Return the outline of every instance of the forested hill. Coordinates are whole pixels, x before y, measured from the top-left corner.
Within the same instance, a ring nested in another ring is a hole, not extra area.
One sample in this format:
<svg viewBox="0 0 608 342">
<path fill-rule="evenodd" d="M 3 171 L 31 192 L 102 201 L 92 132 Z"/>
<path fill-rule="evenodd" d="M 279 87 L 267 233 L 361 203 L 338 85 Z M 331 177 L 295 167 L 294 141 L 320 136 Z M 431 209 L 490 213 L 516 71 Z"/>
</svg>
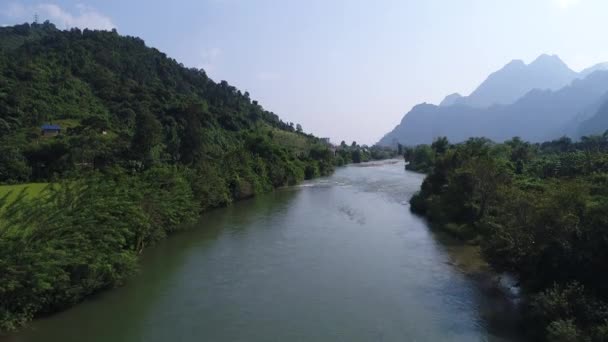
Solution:
<svg viewBox="0 0 608 342">
<path fill-rule="evenodd" d="M 304 133 L 299 125 L 287 124 L 226 82 L 215 83 L 201 70 L 186 68 L 157 50 L 149 47 L 139 38 L 121 36 L 116 32 L 81 30 L 60 31 L 48 23 L 0 28 L 0 186 L 0 228 L 0 333 L 16 329 L 34 317 L 63 309 L 98 291 L 122 284 L 135 271 L 138 254 L 170 233 L 198 219 L 201 212 L 308 178 L 329 174 L 336 165 L 391 156 L 390 151 L 344 143 L 334 152 L 329 142 Z M 39 194 L 40 184 L 27 188 L 29 182 L 52 183 Z M 26 188 L 20 194 L 6 192 L 6 188 Z"/>
<path fill-rule="evenodd" d="M 134 124 L 136 114 L 144 112 L 153 113 L 163 123 L 168 123 L 188 106 L 196 107 L 198 118 L 205 126 L 233 130 L 248 128 L 259 120 L 278 128 L 293 131 L 290 126 L 282 122 L 275 114 L 265 111 L 254 101 L 226 82 L 216 83 L 209 79 L 203 70 L 189 69 L 155 49 L 147 47 L 142 39 L 121 36 L 115 31 L 97 31 L 73 29 L 69 31 L 59 31 L 49 22 L 42 24 L 27 24 L 11 27 L 0 28 L 0 66 L 3 73 L 1 88 L 3 121 L 0 127 L 3 133 L 53 120 L 95 118 L 105 120 L 117 129 Z"/>
<path fill-rule="evenodd" d="M 302 132 L 301 126 L 283 122 L 275 114 L 265 110 L 249 96 L 224 81 L 216 83 L 201 70 L 185 67 L 156 49 L 147 47 L 140 38 L 120 36 L 116 31 L 58 30 L 52 23 L 29 24 L 0 28 L 0 182 L 44 181 L 63 176 L 70 172 L 105 169 L 116 166 L 132 170 L 141 170 L 160 164 L 195 166 L 204 161 L 225 166 L 223 176 L 251 162 L 250 171 L 261 177 L 238 178 L 252 186 L 252 190 L 294 183 L 300 179 L 330 172 L 334 165 L 351 161 L 350 154 L 362 149 L 358 146 L 335 159 L 327 143 Z M 62 134 L 51 139 L 41 136 L 40 126 L 46 124 L 59 125 Z M 230 160 L 239 161 L 238 165 L 226 165 Z M 371 157 L 368 150 L 361 160 Z M 226 183 L 234 185 L 234 179 Z"/>
<path fill-rule="evenodd" d="M 4 140 L 11 136 L 11 146 L 20 146 L 28 159 L 35 153 L 28 144 L 36 140 L 40 125 L 46 123 L 60 124 L 66 135 L 60 142 L 54 141 L 47 146 L 58 158 L 45 161 L 46 171 L 32 165 L 34 178 L 47 177 L 53 172 L 62 172 L 65 166 L 56 164 L 77 161 L 82 165 L 117 162 L 129 159 L 142 161 L 147 158 L 190 164 L 207 155 L 227 152 L 235 141 L 232 133 L 264 126 L 288 132 L 294 132 L 293 124 L 288 125 L 250 99 L 248 93 L 243 93 L 224 81 L 216 83 L 209 79 L 203 70 L 189 69 L 155 49 L 147 47 L 142 39 L 121 36 L 116 32 L 81 30 L 59 31 L 50 23 L 0 28 L 0 68 L 2 75 L 0 82 L 0 133 Z M 134 136 L 139 123 L 142 131 L 149 133 L 149 137 Z M 64 155 L 72 144 L 80 149 Z M 80 136 L 84 141 L 71 141 L 74 136 Z M 137 145 L 132 151 L 128 151 L 130 145 Z M 13 175 L 21 181 L 24 175 Z M 107 135 L 102 140 L 98 133 Z M 306 137 L 306 141 L 313 141 L 312 137 Z M 152 150 L 152 155 L 143 156 Z"/>
</svg>

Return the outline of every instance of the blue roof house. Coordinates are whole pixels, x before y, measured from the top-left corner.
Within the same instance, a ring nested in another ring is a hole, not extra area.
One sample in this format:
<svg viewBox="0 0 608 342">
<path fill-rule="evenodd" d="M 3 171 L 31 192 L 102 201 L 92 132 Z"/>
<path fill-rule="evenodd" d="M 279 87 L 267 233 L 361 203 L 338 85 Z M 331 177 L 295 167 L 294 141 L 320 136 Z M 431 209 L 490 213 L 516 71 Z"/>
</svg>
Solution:
<svg viewBox="0 0 608 342">
<path fill-rule="evenodd" d="M 41 134 L 44 136 L 54 136 L 59 135 L 61 131 L 61 127 L 58 125 L 49 124 L 45 124 L 41 126 Z"/>
</svg>

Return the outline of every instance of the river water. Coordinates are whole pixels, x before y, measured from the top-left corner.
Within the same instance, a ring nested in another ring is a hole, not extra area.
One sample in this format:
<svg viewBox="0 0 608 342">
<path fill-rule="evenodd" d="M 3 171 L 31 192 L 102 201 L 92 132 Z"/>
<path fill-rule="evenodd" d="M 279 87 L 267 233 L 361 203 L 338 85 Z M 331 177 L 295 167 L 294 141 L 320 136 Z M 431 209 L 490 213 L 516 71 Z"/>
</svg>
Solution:
<svg viewBox="0 0 608 342">
<path fill-rule="evenodd" d="M 456 243 L 430 230 L 424 220 L 410 213 L 407 200 L 420 186 L 424 175 L 405 171 L 401 160 L 340 168 L 332 176 L 254 198 L 204 215 L 199 223 L 191 229 L 173 236 L 145 252 L 139 274 L 121 288 L 105 292 L 69 310 L 34 322 L 22 332 L 7 339 L 12 341 L 295 341 L 517 341 L 514 304 L 484 280 L 485 266 L 479 259 L 475 248 Z"/>
</svg>

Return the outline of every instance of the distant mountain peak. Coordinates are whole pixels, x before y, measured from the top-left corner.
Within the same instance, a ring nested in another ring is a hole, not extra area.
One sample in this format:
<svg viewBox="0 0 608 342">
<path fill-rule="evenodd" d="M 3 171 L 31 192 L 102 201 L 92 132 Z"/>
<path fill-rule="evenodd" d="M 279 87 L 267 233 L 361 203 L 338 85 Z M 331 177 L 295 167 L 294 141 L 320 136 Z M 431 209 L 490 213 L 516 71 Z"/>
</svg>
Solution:
<svg viewBox="0 0 608 342">
<path fill-rule="evenodd" d="M 566 63 L 561 60 L 557 55 L 542 54 L 539 56 L 532 62 L 527 66 L 532 67 L 537 67 L 542 66 L 553 67 L 557 67 L 566 69 L 570 70 Z"/>
<path fill-rule="evenodd" d="M 561 60 L 558 55 L 554 54 L 548 54 L 544 53 L 540 55 L 530 64 L 537 62 L 548 61 L 554 60 L 558 60 L 561 61 Z"/>
<path fill-rule="evenodd" d="M 380 140 L 379 145 L 388 145 L 395 140 L 404 145 L 430 144 L 436 137 L 445 136 L 452 142 L 462 142 L 470 137 L 483 136 L 498 142 L 517 136 L 533 142 L 538 142 L 559 137 L 564 134 L 566 126 L 572 131 L 580 130 L 579 125 L 584 128 L 583 134 L 602 132 L 608 128 L 608 104 L 605 105 L 606 110 L 583 127 L 578 116 L 582 113 L 588 113 L 585 119 L 592 116 L 603 103 L 603 99 L 608 97 L 608 71 L 597 71 L 585 79 L 576 79 L 558 90 L 551 90 L 547 88 L 534 88 L 511 104 L 483 107 L 476 107 L 468 105 L 440 106 L 436 107 L 424 105 L 415 107 L 403 117 L 399 125 Z M 527 82 L 535 78 L 525 78 L 521 80 Z M 538 78 L 547 74 L 540 72 Z"/>
<path fill-rule="evenodd" d="M 608 62 L 604 62 L 602 63 L 598 63 L 590 67 L 583 70 L 579 73 L 580 78 L 582 79 L 597 71 L 603 71 L 608 70 Z"/>
<path fill-rule="evenodd" d="M 454 93 L 447 96 L 443 99 L 439 105 L 440 106 L 450 106 L 456 104 L 462 97 L 463 96 L 458 93 Z"/>
<path fill-rule="evenodd" d="M 514 67 L 525 67 L 525 62 L 524 64 L 523 60 L 517 59 L 513 59 L 502 68 L 505 69 L 503 68 Z"/>
<path fill-rule="evenodd" d="M 432 142 L 433 138 L 446 135 L 451 141 L 462 141 L 473 136 L 485 136 L 498 141 L 504 140 L 516 135 L 531 141 L 540 141 L 559 136 L 567 131 L 569 135 L 602 132 L 608 128 L 608 89 L 608 62 L 596 64 L 579 72 L 572 71 L 557 55 L 542 54 L 528 64 L 518 59 L 514 59 L 490 75 L 467 97 L 456 93 L 446 96 L 439 106 L 423 105 L 414 106 L 403 118 L 400 124 L 382 138 L 378 144 L 386 145 L 395 140 L 407 145 L 413 145 Z"/>
<path fill-rule="evenodd" d="M 577 73 L 572 70 L 556 55 L 542 54 L 529 64 L 525 64 L 521 59 L 515 59 L 508 63 L 497 71 L 489 75 L 469 96 L 457 98 L 453 96 L 448 97 L 439 105 L 444 106 L 448 106 L 456 104 L 466 105 L 471 107 L 484 108 L 499 104 L 500 105 L 511 104 L 533 89 L 545 89 L 556 90 L 565 86 L 578 77 Z"/>
</svg>

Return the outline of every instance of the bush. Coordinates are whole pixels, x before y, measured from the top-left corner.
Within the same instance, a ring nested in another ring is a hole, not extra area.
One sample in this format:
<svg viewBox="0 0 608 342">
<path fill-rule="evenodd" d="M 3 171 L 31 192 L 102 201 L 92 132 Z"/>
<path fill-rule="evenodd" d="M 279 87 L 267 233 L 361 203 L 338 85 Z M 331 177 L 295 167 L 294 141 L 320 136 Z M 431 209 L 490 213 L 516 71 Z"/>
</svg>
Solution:
<svg viewBox="0 0 608 342">
<path fill-rule="evenodd" d="M 4 331 L 13 330 L 37 314 L 53 312 L 69 306 L 98 291 L 122 284 L 135 271 L 137 255 L 146 246 L 153 243 L 183 224 L 191 221 L 198 217 L 199 210 L 189 185 L 177 169 L 151 169 L 139 178 L 119 173 L 108 175 L 93 174 L 82 180 L 65 182 L 58 186 L 50 186 L 37 198 L 26 198 L 23 194 L 11 204 L 5 204 L 0 214 L 0 329 Z"/>
<path fill-rule="evenodd" d="M 427 205 L 425 200 L 421 194 L 420 192 L 417 192 L 411 197 L 410 202 L 410 207 L 412 211 L 413 212 L 420 215 L 424 215 L 426 213 L 427 209 Z"/>
<path fill-rule="evenodd" d="M 547 335 L 546 337 L 547 341 L 558 342 L 579 342 L 582 340 L 577 328 L 573 320 L 558 320 L 550 323 L 547 329 Z"/>
</svg>

